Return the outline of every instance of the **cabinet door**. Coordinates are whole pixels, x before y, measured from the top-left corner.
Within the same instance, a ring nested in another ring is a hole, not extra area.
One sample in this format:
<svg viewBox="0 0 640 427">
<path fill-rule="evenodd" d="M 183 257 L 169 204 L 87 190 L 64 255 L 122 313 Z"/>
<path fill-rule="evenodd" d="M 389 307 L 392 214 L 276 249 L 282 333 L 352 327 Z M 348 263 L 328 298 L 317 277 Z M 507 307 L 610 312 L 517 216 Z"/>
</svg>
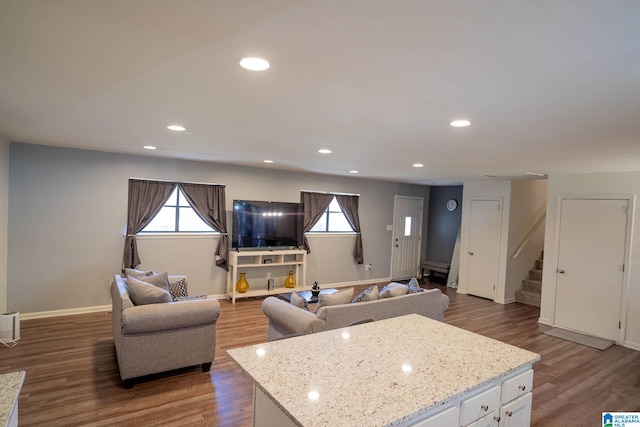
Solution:
<svg viewBox="0 0 640 427">
<path fill-rule="evenodd" d="M 491 388 L 466 399 L 461 402 L 460 413 L 460 425 L 465 426 L 477 420 L 498 409 L 500 405 L 501 388 L 498 385 Z"/>
<path fill-rule="evenodd" d="M 499 427 L 499 422 L 498 411 L 493 411 L 493 412 L 478 420 L 465 427 Z"/>
<path fill-rule="evenodd" d="M 458 426 L 459 412 L 459 408 L 456 406 L 447 409 L 435 415 L 411 425 L 411 427 L 433 427 L 454 426 Z"/>
<path fill-rule="evenodd" d="M 500 418 L 499 427 L 526 427 L 530 426 L 532 399 L 532 395 L 530 392 L 509 403 L 504 405 L 500 409 Z"/>
</svg>

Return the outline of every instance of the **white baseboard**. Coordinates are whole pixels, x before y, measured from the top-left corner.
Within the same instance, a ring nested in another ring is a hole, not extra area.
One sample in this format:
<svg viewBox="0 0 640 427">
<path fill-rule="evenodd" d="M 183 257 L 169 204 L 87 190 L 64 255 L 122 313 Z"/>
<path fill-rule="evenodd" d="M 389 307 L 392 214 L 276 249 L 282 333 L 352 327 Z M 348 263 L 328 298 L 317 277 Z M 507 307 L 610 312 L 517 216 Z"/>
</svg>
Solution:
<svg viewBox="0 0 640 427">
<path fill-rule="evenodd" d="M 113 310 L 111 305 L 102 305 L 100 306 L 94 306 L 78 308 L 47 311 L 27 313 L 20 313 L 20 319 L 23 320 L 35 319 L 53 317 L 81 314 L 86 314 L 105 311 L 105 312 Z M 219 295 L 208 295 L 207 298 L 218 299 L 227 299 L 226 295 L 223 294 Z"/>
<path fill-rule="evenodd" d="M 538 323 L 550 326 L 553 326 L 553 324 L 551 320 L 549 319 L 540 317 L 538 321 Z"/>
<path fill-rule="evenodd" d="M 104 305 L 100 306 L 84 307 L 81 308 L 67 309 L 37 312 L 27 313 L 20 313 L 20 319 L 23 320 L 44 318 L 80 314 L 84 314 L 105 311 L 111 311 L 112 307 L 111 305 Z"/>
<path fill-rule="evenodd" d="M 347 282 L 330 283 L 321 285 L 321 289 L 332 288 L 338 288 L 354 286 L 364 285 L 383 282 L 389 282 L 391 281 L 390 277 L 384 277 L 382 278 L 374 278 L 363 280 Z"/>
<path fill-rule="evenodd" d="M 626 340 L 623 344 L 624 347 L 629 348 L 633 350 L 640 351 L 640 344 L 627 341 Z"/>
</svg>

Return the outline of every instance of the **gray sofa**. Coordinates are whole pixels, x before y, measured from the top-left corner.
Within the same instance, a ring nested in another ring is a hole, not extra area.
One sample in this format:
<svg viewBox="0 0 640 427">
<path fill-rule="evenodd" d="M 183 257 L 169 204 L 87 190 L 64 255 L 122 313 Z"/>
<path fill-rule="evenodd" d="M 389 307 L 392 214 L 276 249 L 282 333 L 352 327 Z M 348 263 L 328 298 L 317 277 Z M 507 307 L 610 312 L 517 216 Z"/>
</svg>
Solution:
<svg viewBox="0 0 640 427">
<path fill-rule="evenodd" d="M 442 321 L 450 299 L 438 289 L 433 289 L 422 292 L 407 294 L 390 298 L 377 299 L 373 301 L 334 305 L 320 307 L 317 313 L 305 310 L 276 297 L 268 297 L 263 301 L 262 307 L 263 312 L 268 318 L 267 342 L 284 337 L 301 333 L 308 334 L 343 327 L 355 322 L 367 319 L 380 320 L 413 313 L 419 314 L 437 320 Z"/>
<path fill-rule="evenodd" d="M 134 305 L 128 293 L 125 281 L 120 275 L 115 275 L 111 288 L 113 309 L 112 320 L 113 334 L 121 378 L 129 389 L 133 384 L 133 378 L 190 366 L 202 365 L 203 371 L 208 371 L 214 359 L 216 336 L 216 323 L 220 313 L 220 305 L 216 299 L 196 299 L 184 301 L 142 305 Z M 186 286 L 186 276 L 168 276 L 172 282 L 184 277 Z"/>
</svg>

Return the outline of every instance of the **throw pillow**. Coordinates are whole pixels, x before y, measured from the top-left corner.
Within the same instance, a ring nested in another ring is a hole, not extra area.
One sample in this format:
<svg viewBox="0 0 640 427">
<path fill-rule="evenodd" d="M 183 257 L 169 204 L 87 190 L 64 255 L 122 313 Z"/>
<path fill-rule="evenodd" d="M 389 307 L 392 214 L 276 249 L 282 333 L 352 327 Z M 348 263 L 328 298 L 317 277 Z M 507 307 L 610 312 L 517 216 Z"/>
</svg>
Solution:
<svg viewBox="0 0 640 427">
<path fill-rule="evenodd" d="M 332 294 L 320 294 L 316 308 L 316 314 L 321 307 L 334 305 L 349 304 L 353 298 L 354 288 L 343 289 Z"/>
<path fill-rule="evenodd" d="M 309 310 L 309 308 L 307 300 L 301 296 L 295 291 L 293 291 L 291 295 L 291 298 L 290 303 L 295 306 L 302 309 L 307 310 Z"/>
<path fill-rule="evenodd" d="M 394 282 L 391 282 L 382 289 L 379 294 L 379 299 L 385 298 L 389 298 L 406 294 L 409 286 Z"/>
<path fill-rule="evenodd" d="M 378 298 L 379 290 L 377 285 L 374 285 L 370 287 L 361 292 L 358 296 L 352 300 L 352 303 L 364 302 L 369 301 L 377 300 Z"/>
<path fill-rule="evenodd" d="M 425 290 L 424 289 L 420 287 L 418 280 L 414 277 L 409 281 L 408 285 L 408 289 L 407 293 L 417 293 L 422 292 Z"/>
<path fill-rule="evenodd" d="M 184 278 L 182 278 L 174 282 L 169 282 L 169 290 L 172 297 L 175 300 L 181 297 L 187 297 L 188 295 L 186 281 Z"/>
<path fill-rule="evenodd" d="M 149 276 L 145 276 L 139 277 L 136 279 L 156 286 L 168 292 L 169 292 L 169 287 L 168 272 L 163 272 L 165 273 L 160 273 Z"/>
<path fill-rule="evenodd" d="M 136 278 L 144 276 L 149 276 L 153 275 L 153 271 L 149 270 L 147 271 L 129 268 L 124 268 L 125 277 L 136 277 Z"/>
<path fill-rule="evenodd" d="M 159 287 L 140 280 L 130 276 L 127 281 L 127 288 L 131 301 L 136 305 L 144 305 L 149 304 L 171 302 L 172 300 L 170 293 L 166 290 Z"/>
</svg>

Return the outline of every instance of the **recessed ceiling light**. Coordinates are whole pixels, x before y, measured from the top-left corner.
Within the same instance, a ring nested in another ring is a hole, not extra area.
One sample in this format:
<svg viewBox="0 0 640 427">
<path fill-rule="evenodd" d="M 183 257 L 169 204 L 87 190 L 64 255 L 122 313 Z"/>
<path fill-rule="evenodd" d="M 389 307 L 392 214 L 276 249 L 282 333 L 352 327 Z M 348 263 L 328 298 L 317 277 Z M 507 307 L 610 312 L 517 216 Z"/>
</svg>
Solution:
<svg viewBox="0 0 640 427">
<path fill-rule="evenodd" d="M 178 125 L 171 125 L 167 126 L 167 129 L 175 131 L 184 131 L 187 129 L 182 126 Z"/>
<path fill-rule="evenodd" d="M 147 145 L 146 145 L 142 148 L 150 150 L 155 150 L 156 148 L 155 146 Z"/>
<path fill-rule="evenodd" d="M 451 126 L 456 127 L 466 127 L 470 125 L 470 121 L 462 119 L 460 120 L 455 120 L 450 123 Z"/>
<path fill-rule="evenodd" d="M 321 149 L 317 151 L 320 153 L 323 154 L 329 154 L 333 152 L 329 149 Z"/>
<path fill-rule="evenodd" d="M 270 164 L 275 162 L 272 160 L 263 160 L 264 163 L 268 163 Z"/>
<path fill-rule="evenodd" d="M 424 166 L 424 165 L 420 163 L 416 163 L 411 166 L 415 168 L 420 168 Z"/>
<path fill-rule="evenodd" d="M 360 172 L 356 170 L 350 170 L 349 173 L 352 174 L 357 174 Z"/>
<path fill-rule="evenodd" d="M 270 69 L 271 65 L 268 61 L 262 58 L 256 57 L 244 57 L 239 60 L 238 63 L 242 68 L 253 71 L 264 71 Z"/>
</svg>

